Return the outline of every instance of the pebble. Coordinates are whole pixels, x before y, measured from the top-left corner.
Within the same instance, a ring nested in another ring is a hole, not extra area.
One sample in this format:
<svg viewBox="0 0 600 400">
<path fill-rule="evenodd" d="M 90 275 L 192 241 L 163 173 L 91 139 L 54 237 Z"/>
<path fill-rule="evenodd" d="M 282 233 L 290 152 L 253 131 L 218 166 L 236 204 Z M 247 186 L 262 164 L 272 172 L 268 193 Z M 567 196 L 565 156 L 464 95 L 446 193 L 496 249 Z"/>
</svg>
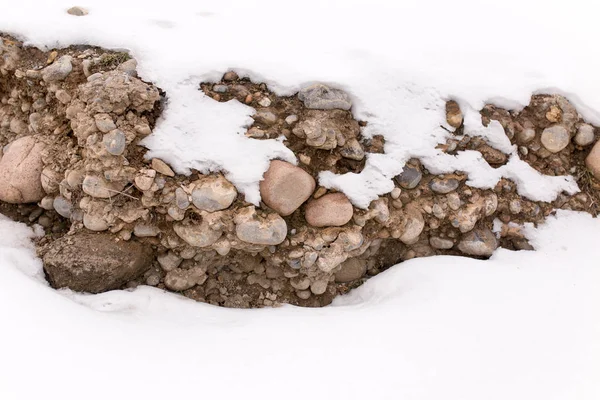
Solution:
<svg viewBox="0 0 600 400">
<path fill-rule="evenodd" d="M 463 233 L 470 231 L 474 228 L 476 224 L 480 217 L 481 205 L 477 204 L 469 204 L 462 209 L 458 211 L 456 218 L 451 221 L 452 226 L 459 229 Z"/>
<path fill-rule="evenodd" d="M 267 217 L 260 220 L 249 219 L 239 223 L 236 223 L 236 234 L 239 239 L 245 242 L 260 245 L 277 245 L 283 242 L 287 235 L 287 223 L 277 214 L 269 214 Z"/>
<path fill-rule="evenodd" d="M 286 216 L 291 214 L 303 204 L 311 195 L 315 189 L 316 184 L 314 178 L 302 169 L 289 163 L 278 160 L 273 160 L 270 164 L 269 168 L 264 174 L 263 179 L 260 183 L 260 192 L 263 202 L 282 216 Z"/>
<path fill-rule="evenodd" d="M 298 116 L 294 114 L 293 114 L 291 115 L 290 115 L 285 118 L 285 122 L 289 125 L 291 125 L 298 121 Z"/>
<path fill-rule="evenodd" d="M 422 178 L 422 174 L 421 170 L 417 167 L 411 166 L 406 164 L 401 174 L 396 176 L 395 178 L 399 185 L 406 189 L 414 189 L 420 182 Z"/>
<path fill-rule="evenodd" d="M 272 104 L 271 100 L 267 97 L 262 97 L 258 102 L 259 105 L 263 107 L 268 107 Z"/>
<path fill-rule="evenodd" d="M 392 199 L 398 199 L 400 196 L 402 192 L 403 191 L 399 188 L 395 187 L 390 193 Z"/>
<path fill-rule="evenodd" d="M 51 196 L 45 196 L 40 202 L 40 207 L 41 207 L 46 210 L 53 210 L 54 208 L 53 204 L 54 200 L 55 199 Z"/>
<path fill-rule="evenodd" d="M 96 231 L 96 232 L 108 230 L 108 226 L 107 222 L 103 219 L 101 215 L 88 213 L 85 213 L 83 217 L 83 223 L 86 228 L 92 231 Z"/>
<path fill-rule="evenodd" d="M 109 198 L 117 194 L 117 191 L 113 189 L 109 183 L 105 180 L 103 178 L 91 175 L 87 175 L 83 181 L 82 186 L 83 191 L 87 194 L 93 197 L 98 198 Z"/>
<path fill-rule="evenodd" d="M 192 202 L 196 208 L 210 212 L 212 212 L 226 209 L 231 205 L 237 196 L 237 192 L 235 188 L 230 182 L 220 175 L 204 178 L 195 188 L 192 192 Z"/>
<path fill-rule="evenodd" d="M 229 89 L 227 85 L 217 84 L 215 84 L 212 89 L 214 92 L 221 93 L 226 93 Z"/>
<path fill-rule="evenodd" d="M 168 272 L 164 279 L 164 283 L 167 288 L 174 291 L 181 291 L 189 289 L 198 284 L 202 284 L 208 278 L 200 266 L 188 269 L 182 269 L 178 268 Z"/>
<path fill-rule="evenodd" d="M 9 147 L 4 149 L 4 153 L 0 161 L 0 201 L 16 204 L 38 202 L 45 196 L 41 181 L 41 175 L 43 167 L 42 156 L 45 145 L 32 136 L 25 136 L 10 143 Z"/>
<path fill-rule="evenodd" d="M 412 204 L 408 204 L 405 208 L 405 217 L 403 227 L 403 232 L 399 238 L 402 242 L 409 245 L 417 242 L 419 237 L 425 226 L 425 222 L 421 212 L 416 206 Z"/>
<path fill-rule="evenodd" d="M 560 125 L 554 125 L 547 128 L 542 132 L 541 139 L 541 143 L 546 149 L 552 153 L 556 153 L 562 150 L 567 147 L 570 141 L 570 137 L 568 131 L 564 126 Z"/>
<path fill-rule="evenodd" d="M 68 93 L 68 92 L 62 89 L 60 89 L 55 92 L 55 95 L 58 101 L 63 104 L 67 104 L 71 102 L 71 97 Z M 43 99 L 38 99 L 41 100 Z"/>
<path fill-rule="evenodd" d="M 179 256 L 175 253 L 171 251 L 167 252 L 157 256 L 157 260 L 163 270 L 168 272 L 176 268 L 180 265 L 183 260 L 183 258 Z"/>
<path fill-rule="evenodd" d="M 175 199 L 177 207 L 183 210 L 187 209 L 189 207 L 190 203 L 188 195 L 181 187 L 180 187 L 175 190 Z"/>
<path fill-rule="evenodd" d="M 462 125 L 463 121 L 463 115 L 457 102 L 453 100 L 451 100 L 446 103 L 446 119 L 449 125 L 454 128 L 458 128 Z"/>
<path fill-rule="evenodd" d="M 324 280 L 319 280 L 314 282 L 313 282 L 310 287 L 310 291 L 314 294 L 316 295 L 320 295 L 326 292 L 328 284 L 328 282 Z"/>
<path fill-rule="evenodd" d="M 158 172 L 166 176 L 173 177 L 175 176 L 175 174 L 171 168 L 163 161 L 161 159 L 155 158 L 151 160 L 151 164 L 152 168 Z"/>
<path fill-rule="evenodd" d="M 87 10 L 83 8 L 78 6 L 76 6 L 69 8 L 67 11 L 68 14 L 75 16 L 84 16 L 88 14 L 88 12 Z"/>
<path fill-rule="evenodd" d="M 95 124 L 99 131 L 103 133 L 107 133 L 116 129 L 116 126 L 113 120 L 109 114 L 105 113 L 100 113 L 94 115 Z"/>
<path fill-rule="evenodd" d="M 436 178 L 431 181 L 429 185 L 431 190 L 437 193 L 443 194 L 447 194 L 457 189 L 459 185 L 459 180 L 452 178 L 448 178 L 444 179 Z"/>
<path fill-rule="evenodd" d="M 532 128 L 525 128 L 518 133 L 518 137 L 517 138 L 520 144 L 526 144 L 532 141 L 535 137 L 535 130 Z"/>
<path fill-rule="evenodd" d="M 353 281 L 359 279 L 363 277 L 367 270 L 367 263 L 365 259 L 355 258 L 350 258 L 342 263 L 338 272 L 335 273 L 335 281 L 339 283 L 345 283 Z"/>
<path fill-rule="evenodd" d="M 56 212 L 60 215 L 65 218 L 70 219 L 72 214 L 72 206 L 71 202 L 62 196 L 57 196 L 53 201 L 53 207 Z"/>
<path fill-rule="evenodd" d="M 48 167 L 45 167 L 42 171 L 40 178 L 42 187 L 46 193 L 51 194 L 58 192 L 61 179 L 61 174 Z"/>
<path fill-rule="evenodd" d="M 312 200 L 306 205 L 305 214 L 306 221 L 311 225 L 315 227 L 336 226 L 343 226 L 351 220 L 353 215 L 353 207 L 348 198 L 342 193 L 329 193 L 317 199 Z"/>
<path fill-rule="evenodd" d="M 518 214 L 521 212 L 522 208 L 521 201 L 518 199 L 514 199 L 509 202 L 509 209 L 512 214 Z"/>
<path fill-rule="evenodd" d="M 277 115 L 270 111 L 266 110 L 260 110 L 256 112 L 256 114 L 252 117 L 259 123 L 264 124 L 269 126 L 273 125 L 277 123 L 278 119 Z"/>
<path fill-rule="evenodd" d="M 139 190 L 144 191 L 150 190 L 154 182 L 154 179 L 156 175 L 156 171 L 149 169 L 151 170 L 142 170 L 140 175 L 137 175 L 134 180 L 136 186 Z"/>
<path fill-rule="evenodd" d="M 586 124 L 581 124 L 578 128 L 577 134 L 576 134 L 574 139 L 576 144 L 583 147 L 587 146 L 593 143 L 594 139 L 595 139 L 593 126 Z"/>
<path fill-rule="evenodd" d="M 352 138 L 340 149 L 340 153 L 342 157 L 358 161 L 362 160 L 365 156 L 364 150 L 356 138 Z"/>
<path fill-rule="evenodd" d="M 434 248 L 444 250 L 450 249 L 454 246 L 454 242 L 452 240 L 448 239 L 440 238 L 441 237 L 431 236 L 429 240 L 430 245 Z"/>
<path fill-rule="evenodd" d="M 498 245 L 496 237 L 493 232 L 486 228 L 474 230 L 464 235 L 458 245 L 458 249 L 465 254 L 477 256 L 491 256 Z"/>
<path fill-rule="evenodd" d="M 237 73 L 233 71 L 227 71 L 223 76 L 223 80 L 226 81 L 234 81 L 239 79 L 239 77 Z"/>
<path fill-rule="evenodd" d="M 339 89 L 331 88 L 322 84 L 316 84 L 303 88 L 298 94 L 298 98 L 304 103 L 305 107 L 312 109 L 319 109 L 323 110 L 336 109 L 349 110 L 352 105 L 350 98 L 345 92 Z"/>
<path fill-rule="evenodd" d="M 67 55 L 62 56 L 52 64 L 48 66 L 42 70 L 42 79 L 46 82 L 54 82 L 64 80 L 72 71 L 71 57 Z"/>
<path fill-rule="evenodd" d="M 143 223 L 139 223 L 134 226 L 134 230 L 133 232 L 136 237 L 155 237 L 159 235 L 161 231 L 160 230 L 157 226 L 151 224 Z"/>
<path fill-rule="evenodd" d="M 173 227 L 177 235 L 187 243 L 192 246 L 197 247 L 206 247 L 211 245 L 217 241 L 222 236 L 222 232 L 219 230 L 213 230 L 203 219 L 202 223 L 194 223 L 185 225 L 181 223 L 174 224 Z"/>
<path fill-rule="evenodd" d="M 126 145 L 126 138 L 124 134 L 121 130 L 115 129 L 109 133 L 105 134 L 103 138 L 103 143 L 108 153 L 117 156 L 122 155 L 125 149 Z"/>
<path fill-rule="evenodd" d="M 600 180 L 600 141 L 597 141 L 590 152 L 586 158 L 585 162 L 587 167 L 596 179 Z"/>
</svg>

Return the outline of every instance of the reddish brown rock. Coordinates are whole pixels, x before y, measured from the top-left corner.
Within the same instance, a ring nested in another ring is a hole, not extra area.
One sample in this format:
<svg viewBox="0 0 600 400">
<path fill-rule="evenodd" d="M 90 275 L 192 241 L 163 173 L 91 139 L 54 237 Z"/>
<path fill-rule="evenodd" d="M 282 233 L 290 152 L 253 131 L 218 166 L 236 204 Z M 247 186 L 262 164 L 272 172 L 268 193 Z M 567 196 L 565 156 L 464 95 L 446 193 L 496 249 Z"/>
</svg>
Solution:
<svg viewBox="0 0 600 400">
<path fill-rule="evenodd" d="M 260 183 L 260 192 L 263 202 L 268 206 L 283 216 L 290 215 L 297 209 L 310 197 L 314 190 L 316 185 L 315 180 L 306 172 L 300 168 L 286 162 L 278 160 L 273 160 Z"/>
<path fill-rule="evenodd" d="M 342 193 L 332 193 L 321 197 L 308 203 L 306 207 L 305 214 L 306 221 L 311 225 L 316 227 L 335 226 L 343 226 L 351 220 L 353 215 L 353 207 L 347 197 Z"/>
</svg>

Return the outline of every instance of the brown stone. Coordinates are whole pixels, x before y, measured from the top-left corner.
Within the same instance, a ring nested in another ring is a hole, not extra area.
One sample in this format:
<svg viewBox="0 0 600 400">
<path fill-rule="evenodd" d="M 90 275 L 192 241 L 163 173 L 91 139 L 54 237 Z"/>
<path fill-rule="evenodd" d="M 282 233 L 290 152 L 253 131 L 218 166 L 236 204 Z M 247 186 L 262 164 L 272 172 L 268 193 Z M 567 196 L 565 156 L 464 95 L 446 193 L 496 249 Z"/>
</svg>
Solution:
<svg viewBox="0 0 600 400">
<path fill-rule="evenodd" d="M 361 278 L 365 274 L 367 269 L 367 265 L 366 260 L 357 258 L 350 258 L 344 262 L 340 265 L 340 269 L 335 275 L 335 281 L 339 283 L 344 283 L 353 281 Z"/>
<path fill-rule="evenodd" d="M 446 103 L 446 115 L 447 123 L 454 128 L 458 128 L 462 125 L 463 121 L 463 115 L 457 102 L 453 100 L 451 100 Z"/>
<path fill-rule="evenodd" d="M 27 203 L 36 202 L 42 199 L 45 195 L 41 181 L 41 175 L 43 167 L 42 158 L 42 151 L 45 145 L 32 136 L 26 136 L 12 142 L 0 161 L 0 200 L 9 203 Z"/>
<path fill-rule="evenodd" d="M 154 257 L 151 248 L 135 241 L 115 241 L 114 236 L 109 234 L 78 233 L 72 236 L 67 235 L 51 243 L 43 257 L 44 267 L 50 282 L 54 288 L 69 288 L 75 291 L 95 293 L 116 289 L 140 275 L 150 267 Z"/>
<path fill-rule="evenodd" d="M 322 196 L 318 199 L 313 200 L 308 203 L 306 207 L 305 214 L 306 221 L 311 225 L 316 227 L 335 226 L 343 226 L 351 220 L 353 215 L 353 207 L 347 197 L 342 193 L 333 193 Z"/>
<path fill-rule="evenodd" d="M 297 209 L 310 197 L 314 190 L 316 185 L 315 180 L 306 172 L 300 168 L 286 162 L 278 160 L 273 160 L 260 183 L 260 192 L 263 202 L 268 206 L 283 216 L 290 215 Z"/>
<path fill-rule="evenodd" d="M 594 146 L 586 158 L 585 162 L 587 167 L 594 176 L 595 178 L 600 180 L 600 140 Z"/>
</svg>

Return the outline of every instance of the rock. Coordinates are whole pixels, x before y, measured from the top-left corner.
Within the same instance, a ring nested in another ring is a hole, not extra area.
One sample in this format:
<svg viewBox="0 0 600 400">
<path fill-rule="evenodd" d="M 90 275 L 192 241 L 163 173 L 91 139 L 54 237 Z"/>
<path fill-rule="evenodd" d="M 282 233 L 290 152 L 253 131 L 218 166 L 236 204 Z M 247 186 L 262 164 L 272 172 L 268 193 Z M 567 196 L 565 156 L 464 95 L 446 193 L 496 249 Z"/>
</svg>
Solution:
<svg viewBox="0 0 600 400">
<path fill-rule="evenodd" d="M 192 203 L 199 209 L 212 212 L 229 208 L 237 196 L 237 191 L 233 185 L 221 175 L 214 175 L 202 179 L 192 192 Z"/>
<path fill-rule="evenodd" d="M 315 189 L 316 184 L 314 179 L 306 172 L 300 168 L 286 162 L 277 160 L 273 160 L 260 183 L 260 192 L 263 202 L 268 206 L 283 216 L 290 215 L 304 203 L 311 195 Z"/>
<path fill-rule="evenodd" d="M 437 193 L 443 194 L 447 194 L 457 189 L 459 185 L 459 180 L 452 178 L 440 179 L 442 178 L 434 178 L 429 185 L 431 190 Z"/>
<path fill-rule="evenodd" d="M 457 193 L 453 192 L 448 194 L 447 193 L 446 200 L 447 198 L 447 203 L 450 208 L 451 209 L 455 211 L 459 209 L 461 205 L 461 201 L 460 197 Z M 496 201 L 497 203 L 497 199 L 496 197 Z"/>
<path fill-rule="evenodd" d="M 174 224 L 173 227 L 177 235 L 187 243 L 192 246 L 197 247 L 206 247 L 215 243 L 222 235 L 222 230 L 213 230 L 204 219 L 201 223 L 191 223 L 187 224 L 181 223 Z"/>
<path fill-rule="evenodd" d="M 56 212 L 63 217 L 69 219 L 71 218 L 72 210 L 72 205 L 70 201 L 65 198 L 61 196 L 57 196 L 53 201 L 53 207 Z"/>
<path fill-rule="evenodd" d="M 67 55 L 62 56 L 52 64 L 48 66 L 42 70 L 42 79 L 46 82 L 54 82 L 64 80 L 72 71 L 71 57 Z"/>
<path fill-rule="evenodd" d="M 547 128 L 542 132 L 541 139 L 541 143 L 546 149 L 552 153 L 556 153 L 562 150 L 569 144 L 570 140 L 570 136 L 567 130 L 564 126 L 558 125 L 554 125 Z"/>
<path fill-rule="evenodd" d="M 188 206 L 189 208 L 190 203 L 188 195 L 188 194 L 180 187 L 175 190 L 175 198 L 176 204 L 179 209 L 183 210 L 187 209 Z"/>
<path fill-rule="evenodd" d="M 459 229 L 463 233 L 467 232 L 473 229 L 481 216 L 481 212 L 482 208 L 481 204 L 468 204 L 467 206 L 459 210 L 457 214 L 456 218 L 452 219 L 451 223 L 454 227 Z"/>
<path fill-rule="evenodd" d="M 46 197 L 42 198 L 39 204 L 41 208 L 42 208 L 45 210 L 54 210 L 54 208 L 53 204 L 54 198 L 51 196 L 44 196 Z"/>
<path fill-rule="evenodd" d="M 138 223 L 134 226 L 134 230 L 133 232 L 135 236 L 140 237 L 155 237 L 159 235 L 161 231 L 160 230 L 157 226 L 151 224 L 143 223 Z"/>
<path fill-rule="evenodd" d="M 594 129 L 592 125 L 586 124 L 581 124 L 578 128 L 577 134 L 576 134 L 574 139 L 576 144 L 583 147 L 587 146 L 593 143 L 595 138 L 594 133 Z"/>
<path fill-rule="evenodd" d="M 100 113 L 95 115 L 94 116 L 95 124 L 99 131 L 103 133 L 107 133 L 116 129 L 117 128 L 113 120 L 109 114 L 105 113 Z"/>
<path fill-rule="evenodd" d="M 408 204 L 405 208 L 405 212 L 403 224 L 403 232 L 399 238 L 402 242 L 408 245 L 416 243 L 418 240 L 419 236 L 424 229 L 425 223 L 423 216 L 420 210 L 416 206 L 412 204 Z"/>
<path fill-rule="evenodd" d="M 131 58 L 131 59 L 125 61 L 118 66 L 116 70 L 119 71 L 123 72 L 128 75 L 133 77 L 137 77 L 137 62 L 135 59 Z"/>
<path fill-rule="evenodd" d="M 270 126 L 276 124 L 278 119 L 277 115 L 270 111 L 266 110 L 260 110 L 252 117 L 259 123 L 264 124 Z"/>
<path fill-rule="evenodd" d="M 135 185 L 139 190 L 144 191 L 150 190 L 154 182 L 154 178 L 156 177 L 156 171 L 151 169 L 142 169 L 139 175 L 136 176 L 134 180 Z"/>
<path fill-rule="evenodd" d="M 366 260 L 357 258 L 351 258 L 343 262 L 340 266 L 340 270 L 335 273 L 335 281 L 339 283 L 345 283 L 353 281 L 359 279 L 363 277 L 367 270 L 367 265 Z"/>
<path fill-rule="evenodd" d="M 166 176 L 173 177 L 175 176 L 175 174 L 171 168 L 163 161 L 157 158 L 153 158 L 155 159 L 152 159 L 151 164 L 152 168 L 158 172 Z"/>
<path fill-rule="evenodd" d="M 405 166 L 401 174 L 396 176 L 395 179 L 399 185 L 406 189 L 414 189 L 420 182 L 422 178 L 422 173 L 420 169 L 416 167 L 408 165 Z"/>
<path fill-rule="evenodd" d="M 587 167 L 592 173 L 596 179 L 600 180 L 600 141 L 597 141 L 590 152 L 586 158 L 585 162 Z M 1 166 L 1 161 L 0 164 Z"/>
<path fill-rule="evenodd" d="M 491 256 L 498 245 L 497 240 L 493 232 L 486 228 L 476 229 L 464 235 L 458 245 L 458 249 L 465 254 L 477 256 Z"/>
<path fill-rule="evenodd" d="M 445 250 L 450 249 L 454 246 L 454 242 L 451 240 L 438 237 L 432 236 L 429 241 L 430 244 L 433 248 Z"/>
<path fill-rule="evenodd" d="M 183 258 L 176 254 L 171 251 L 158 255 L 157 260 L 163 270 L 168 272 L 173 270 L 179 266 L 183 260 Z"/>
<path fill-rule="evenodd" d="M 476 149 L 481 153 L 483 157 L 490 165 L 495 165 L 504 164 L 508 161 L 508 156 L 504 153 L 499 150 L 495 149 L 488 145 L 482 145 Z"/>
<path fill-rule="evenodd" d="M 287 116 L 285 119 L 286 124 L 291 125 L 298 121 L 298 116 L 294 114 Z"/>
<path fill-rule="evenodd" d="M 52 286 L 56 288 L 69 288 L 75 291 L 83 292 L 98 293 L 119 288 L 129 281 L 139 276 L 150 267 L 153 259 L 153 251 L 150 247 L 134 241 L 115 241 L 113 235 L 107 234 L 93 234 L 80 232 L 74 235 L 66 235 L 50 243 L 43 257 L 44 268 Z"/>
<path fill-rule="evenodd" d="M 237 73 L 233 71 L 227 71 L 223 76 L 223 80 L 226 81 L 234 81 L 239 79 L 239 77 Z"/>
<path fill-rule="evenodd" d="M 93 197 L 98 198 L 109 198 L 118 194 L 118 192 L 122 189 L 121 185 L 117 186 L 116 184 L 110 183 L 103 178 L 91 175 L 87 175 L 84 179 L 82 184 L 82 188 L 85 193 Z"/>
<path fill-rule="evenodd" d="M 353 215 L 353 207 L 347 197 L 342 193 L 331 193 L 323 196 L 318 199 L 310 201 L 307 205 L 305 211 L 305 217 L 307 222 L 314 227 L 337 226 L 343 226 L 351 220 Z"/>
<path fill-rule="evenodd" d="M 326 292 L 328 284 L 328 282 L 324 280 L 320 280 L 313 282 L 310 287 L 311 292 L 316 295 L 320 295 Z"/>
<path fill-rule="evenodd" d="M 448 124 L 455 129 L 460 127 L 463 122 L 463 115 L 457 102 L 453 100 L 451 100 L 446 103 L 446 119 Z"/>
<path fill-rule="evenodd" d="M 226 93 L 228 90 L 228 86 L 226 85 L 219 84 L 215 84 L 212 89 L 214 92 L 221 93 Z"/>
<path fill-rule="evenodd" d="M 26 136 L 12 142 L 8 148 L 4 152 L 3 156 L 0 160 L 0 201 L 16 204 L 37 202 L 41 200 L 45 195 L 41 181 L 41 175 L 43 167 L 42 159 L 42 155 L 45 145 L 32 136 Z"/>
<path fill-rule="evenodd" d="M 299 91 L 298 98 L 304 103 L 305 107 L 312 109 L 319 109 L 323 110 L 336 109 L 349 110 L 352 105 L 350 98 L 344 91 L 332 88 L 322 84 L 314 84 Z"/>
<path fill-rule="evenodd" d="M 203 269 L 199 267 L 195 267 L 186 270 L 178 268 L 168 272 L 164 279 L 165 286 L 169 289 L 175 291 L 181 291 L 189 289 L 198 284 L 204 283 L 207 277 Z"/>
<path fill-rule="evenodd" d="M 65 105 L 71 102 L 72 99 L 68 92 L 62 89 L 58 90 L 57 90 L 55 94 L 56 97 L 59 102 Z"/>
<path fill-rule="evenodd" d="M 536 134 L 534 129 L 532 128 L 526 128 L 521 131 L 518 134 L 517 138 L 519 143 L 522 144 L 526 144 L 530 142 L 534 139 Z"/>
<path fill-rule="evenodd" d="M 40 178 L 42 187 L 47 194 L 52 194 L 58 192 L 59 190 L 60 183 L 62 179 L 61 174 L 54 170 L 47 167 L 42 170 Z"/>
<path fill-rule="evenodd" d="M 101 214 L 95 213 L 88 213 L 86 212 L 83 216 L 83 223 L 85 228 L 92 231 L 97 232 L 101 232 L 107 230 L 109 226 L 107 222 L 104 219 Z"/>
<path fill-rule="evenodd" d="M 357 139 L 353 138 L 348 140 L 344 146 L 340 149 L 340 153 L 342 157 L 358 161 L 362 160 L 365 156 L 364 150 L 360 144 Z"/>
<path fill-rule="evenodd" d="M 271 100 L 267 97 L 262 97 L 258 102 L 259 105 L 263 107 L 268 107 L 272 104 Z"/>
<path fill-rule="evenodd" d="M 283 242 L 287 235 L 287 224 L 278 214 L 269 214 L 267 217 L 259 218 L 256 213 L 254 207 L 249 207 L 240 211 L 234 220 L 236 224 L 236 234 L 239 239 L 245 242 L 260 245 L 277 245 Z"/>
<path fill-rule="evenodd" d="M 68 14 L 75 16 L 84 16 L 88 14 L 88 12 L 87 10 L 83 8 L 78 6 L 76 6 L 69 8 L 67 11 Z"/>
<path fill-rule="evenodd" d="M 103 136 L 103 143 L 108 153 L 115 156 L 122 155 L 125 149 L 126 145 L 126 140 L 125 136 L 123 132 L 117 129 L 116 129 L 108 133 Z"/>
</svg>

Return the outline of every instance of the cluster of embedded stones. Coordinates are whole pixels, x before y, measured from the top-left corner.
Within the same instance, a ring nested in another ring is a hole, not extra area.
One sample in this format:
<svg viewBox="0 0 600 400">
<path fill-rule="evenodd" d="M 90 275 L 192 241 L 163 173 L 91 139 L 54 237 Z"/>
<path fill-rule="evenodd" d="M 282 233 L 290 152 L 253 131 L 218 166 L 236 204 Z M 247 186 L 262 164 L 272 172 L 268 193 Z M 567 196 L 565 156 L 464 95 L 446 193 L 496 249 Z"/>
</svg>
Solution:
<svg viewBox="0 0 600 400">
<path fill-rule="evenodd" d="M 382 149 L 360 136 L 361 125 L 351 114 L 352 101 L 344 91 L 321 84 L 309 85 L 296 95 L 284 98 L 274 95 L 263 85 L 241 79 L 233 72 L 226 73 L 220 83 L 201 85 L 205 93 L 220 101 L 236 99 L 257 109 L 247 136 L 257 139 L 279 137 L 298 157 L 299 165 L 273 159 L 260 182 L 261 205 L 248 204 L 223 174 L 180 176 L 160 159 L 145 160 L 139 140 L 151 133 L 154 115 L 160 102 L 160 90 L 136 77 L 135 61 L 109 55 L 110 65 L 99 49 L 68 49 L 47 54 L 23 48 L 20 44 L 3 38 L 0 50 L 0 142 L 3 146 L 0 162 L 0 201 L 25 207 L 32 202 L 39 205 L 28 210 L 28 219 L 51 230 L 59 218 L 70 223 L 70 231 L 62 237 L 46 236 L 39 243 L 47 276 L 52 285 L 93 293 L 143 284 L 178 292 L 197 300 L 230 307 L 258 307 L 286 303 L 310 306 L 327 305 L 334 297 L 397 262 L 417 257 L 446 254 L 488 257 L 499 246 L 515 249 L 532 249 L 519 228 L 526 222 L 540 222 L 557 207 L 586 210 L 590 195 L 563 196 L 552 204 L 528 201 L 517 194 L 515 184 L 503 178 L 491 191 L 468 187 L 465 174 L 432 175 L 414 158 L 396 178 L 394 190 L 372 202 L 367 209 L 355 208 L 344 194 L 317 186 L 316 175 L 324 168 L 338 173 L 358 168 L 367 153 Z M 517 115 L 489 106 L 482 111 L 483 122 L 499 119 L 512 141 L 523 135 L 518 123 L 534 130 L 529 152 L 550 163 L 555 155 L 573 164 L 572 149 L 584 150 L 595 141 L 594 127 L 584 146 L 581 136 L 589 135 L 589 129 L 565 99 L 555 96 L 535 96 L 530 106 Z M 462 114 L 457 103 L 447 102 L 447 123 L 456 129 L 456 136 L 441 146 L 448 152 L 477 149 L 492 166 L 506 162 L 506 156 L 482 140 L 462 135 Z M 570 143 L 544 158 L 541 145 L 556 150 L 563 136 L 558 126 L 565 128 Z M 588 168 L 596 177 L 595 157 L 593 149 L 587 157 Z M 540 172 L 549 173 L 545 165 L 529 160 Z"/>
</svg>

